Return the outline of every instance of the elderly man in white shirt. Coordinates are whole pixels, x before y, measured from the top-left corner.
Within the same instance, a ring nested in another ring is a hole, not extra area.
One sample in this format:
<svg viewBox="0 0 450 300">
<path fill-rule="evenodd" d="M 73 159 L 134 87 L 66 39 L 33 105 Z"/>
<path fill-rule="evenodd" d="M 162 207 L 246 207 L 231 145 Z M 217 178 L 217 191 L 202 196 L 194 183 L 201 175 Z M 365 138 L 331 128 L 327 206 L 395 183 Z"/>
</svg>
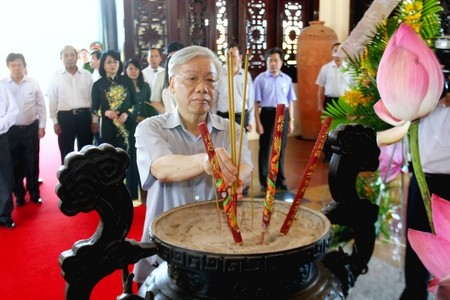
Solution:
<svg viewBox="0 0 450 300">
<path fill-rule="evenodd" d="M 211 175 L 211 168 L 198 125 L 204 121 L 207 125 L 213 141 L 225 182 L 229 185 L 238 182 L 240 189 L 249 185 L 249 179 L 253 166 L 245 134 L 242 140 L 242 158 L 239 173 L 241 179 L 237 178 L 238 169 L 233 163 L 230 156 L 230 134 L 229 121 L 211 113 L 210 110 L 216 99 L 218 81 L 222 73 L 220 62 L 212 51 L 206 48 L 198 46 L 191 46 L 178 51 L 171 59 L 168 70 L 170 79 L 169 91 L 176 95 L 179 102 L 175 111 L 145 119 L 139 124 L 136 130 L 136 143 L 138 167 L 143 189 L 148 190 L 147 199 L 147 209 L 142 241 L 147 243 L 150 238 L 149 227 L 155 217 L 165 211 L 184 204 L 208 200 L 215 198 L 215 189 Z M 139 283 L 143 283 L 160 260 L 156 255 L 142 260 L 135 265 L 135 280 Z M 239 141 L 240 127 L 236 126 L 235 137 Z"/>
</svg>

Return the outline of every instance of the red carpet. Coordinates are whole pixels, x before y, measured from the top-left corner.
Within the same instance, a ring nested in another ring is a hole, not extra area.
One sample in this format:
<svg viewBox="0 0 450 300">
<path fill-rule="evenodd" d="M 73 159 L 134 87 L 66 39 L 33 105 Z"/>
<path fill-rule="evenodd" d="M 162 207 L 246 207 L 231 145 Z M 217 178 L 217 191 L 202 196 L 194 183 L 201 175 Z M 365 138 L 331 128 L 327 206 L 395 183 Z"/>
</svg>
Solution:
<svg viewBox="0 0 450 300">
<path fill-rule="evenodd" d="M 72 217 L 67 217 L 60 212 L 58 206 L 58 199 L 55 193 L 55 187 L 57 182 L 56 173 L 60 165 L 59 152 L 55 135 L 52 128 L 47 128 L 47 134 L 41 142 L 40 161 L 40 176 L 45 180 L 41 187 L 41 196 L 45 202 L 41 205 L 30 203 L 27 195 L 25 207 L 14 207 L 13 218 L 17 225 L 15 229 L 0 228 L 0 294 L 2 299 L 12 299 L 16 300 L 29 299 L 64 299 L 65 282 L 62 276 L 58 261 L 59 256 L 62 251 L 70 249 L 75 241 L 88 238 L 94 233 L 98 223 L 98 217 L 97 213 L 82 214 Z M 121 272 L 117 271 L 100 282 L 95 288 L 90 299 L 114 299 L 122 293 Z M 145 211 L 145 206 L 141 206 L 135 209 L 134 221 L 128 238 L 139 241 L 142 233 Z"/>
</svg>

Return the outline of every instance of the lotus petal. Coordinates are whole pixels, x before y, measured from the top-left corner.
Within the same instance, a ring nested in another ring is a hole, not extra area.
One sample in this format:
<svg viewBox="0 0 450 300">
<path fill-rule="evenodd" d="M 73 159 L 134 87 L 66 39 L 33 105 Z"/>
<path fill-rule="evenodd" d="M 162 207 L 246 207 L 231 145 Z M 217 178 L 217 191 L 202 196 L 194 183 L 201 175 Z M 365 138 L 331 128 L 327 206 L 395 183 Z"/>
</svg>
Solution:
<svg viewBox="0 0 450 300">
<path fill-rule="evenodd" d="M 450 241 L 434 235 L 430 233 L 409 229 L 408 232 L 408 239 L 413 249 L 429 272 L 439 280 L 450 274 Z"/>
<path fill-rule="evenodd" d="M 384 105 L 391 115 L 393 120 L 407 120 L 411 121 L 427 115 L 433 110 L 437 103 L 442 92 L 444 82 L 441 67 L 435 55 L 424 41 L 407 24 L 401 24 L 399 28 L 390 39 L 379 64 L 377 75 L 377 85 Z M 381 108 L 374 111 L 377 112 L 382 112 Z"/>
<path fill-rule="evenodd" d="M 387 108 L 382 100 L 378 100 L 373 107 L 374 110 L 378 117 L 382 120 L 391 125 L 396 126 L 400 126 L 404 124 L 406 122 L 403 120 L 401 120 L 394 117 Z"/>
<path fill-rule="evenodd" d="M 433 224 L 435 231 L 436 235 L 441 238 L 446 239 L 450 241 L 450 202 L 442 198 L 435 194 L 432 194 L 432 212 Z M 449 250 L 449 256 L 450 254 L 450 248 Z"/>
<path fill-rule="evenodd" d="M 378 146 L 385 146 L 393 144 L 401 140 L 408 132 L 411 123 L 412 122 L 408 121 L 403 124 L 404 125 L 394 127 L 386 130 L 377 132 L 377 142 Z"/>
</svg>

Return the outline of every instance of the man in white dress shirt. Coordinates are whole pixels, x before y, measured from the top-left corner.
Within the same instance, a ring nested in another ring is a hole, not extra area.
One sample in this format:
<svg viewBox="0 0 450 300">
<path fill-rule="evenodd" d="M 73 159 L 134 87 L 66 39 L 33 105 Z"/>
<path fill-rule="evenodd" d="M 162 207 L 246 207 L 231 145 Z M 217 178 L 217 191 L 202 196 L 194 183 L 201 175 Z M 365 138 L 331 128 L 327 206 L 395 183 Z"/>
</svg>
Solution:
<svg viewBox="0 0 450 300">
<path fill-rule="evenodd" d="M 10 71 L 10 76 L 2 80 L 5 85 L 13 95 L 17 105 L 19 112 L 14 125 L 8 130 L 8 136 L 13 164 L 14 180 L 14 191 L 17 206 L 23 206 L 25 203 L 25 196 L 27 190 L 29 192 L 30 200 L 37 204 L 42 204 L 39 187 L 39 157 L 40 139 L 44 137 L 47 117 L 47 113 L 43 93 L 37 81 L 26 75 L 26 69 L 27 65 L 23 54 L 19 53 L 10 53 L 6 59 L 7 65 Z M 24 177 L 26 180 L 26 190 L 23 184 Z"/>
<path fill-rule="evenodd" d="M 235 122 L 239 124 L 241 123 L 241 118 L 244 117 L 244 126 L 247 132 L 251 131 L 255 123 L 255 115 L 254 111 L 255 103 L 253 86 L 253 82 L 250 73 L 247 74 L 247 85 L 246 90 L 245 109 L 243 113 L 242 106 L 244 94 L 245 71 L 242 67 L 242 60 L 243 56 L 241 51 L 236 43 L 230 43 L 228 47 L 228 54 L 231 55 L 233 68 L 234 94 L 234 102 Z M 225 118 L 229 118 L 229 98 L 228 85 L 226 82 L 222 82 L 218 88 L 217 104 L 212 111 Z M 228 70 L 224 68 L 224 74 L 223 78 L 227 78 L 228 74 Z"/>
<path fill-rule="evenodd" d="M 12 197 L 13 181 L 13 177 L 12 164 L 8 139 L 7 132 L 14 123 L 18 114 L 18 109 L 12 95 L 6 87 L 0 83 L 0 157 L 3 159 L 0 159 L 0 224 L 9 228 L 14 228 L 16 225 L 12 219 L 13 203 Z"/>
<path fill-rule="evenodd" d="M 142 70 L 142 73 L 144 77 L 144 81 L 146 81 L 151 87 L 152 85 L 155 77 L 157 73 L 164 70 L 164 68 L 160 66 L 162 59 L 161 51 L 158 49 L 153 47 L 149 50 L 147 58 L 148 63 L 148 67 Z"/>
<path fill-rule="evenodd" d="M 344 94 L 350 87 L 352 81 L 350 72 L 347 72 L 348 66 L 345 60 L 337 55 L 340 43 L 334 43 L 331 49 L 333 59 L 329 62 L 321 67 L 320 71 L 317 78 L 316 83 L 318 86 L 318 110 L 321 114 L 325 110 L 327 106 Z M 332 154 L 330 143 L 326 142 L 323 149 L 324 157 L 324 161 L 330 161 Z"/>
<path fill-rule="evenodd" d="M 75 139 L 79 150 L 86 145 L 92 144 L 93 140 L 93 134 L 98 133 L 98 126 L 91 111 L 91 91 L 93 83 L 92 75 L 87 71 L 77 67 L 76 63 L 77 59 L 76 49 L 72 46 L 65 46 L 60 54 L 61 59 L 64 65 L 64 69 L 56 71 L 51 80 L 47 93 L 49 100 L 49 113 L 54 125 L 54 130 L 57 136 L 61 155 L 61 162 L 64 163 L 64 159 L 66 155 L 74 150 Z"/>
</svg>

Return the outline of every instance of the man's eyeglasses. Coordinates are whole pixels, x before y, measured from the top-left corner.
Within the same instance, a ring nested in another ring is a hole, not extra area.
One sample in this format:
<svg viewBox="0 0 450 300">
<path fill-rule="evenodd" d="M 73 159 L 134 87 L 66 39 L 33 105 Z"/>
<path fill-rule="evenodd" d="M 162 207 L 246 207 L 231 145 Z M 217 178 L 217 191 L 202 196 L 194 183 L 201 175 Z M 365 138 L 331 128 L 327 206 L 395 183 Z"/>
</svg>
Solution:
<svg viewBox="0 0 450 300">
<path fill-rule="evenodd" d="M 174 76 L 181 78 L 183 83 L 187 86 L 191 87 L 195 87 L 199 85 L 201 81 L 202 82 L 208 87 L 213 89 L 217 88 L 219 81 L 219 80 L 213 77 L 208 78 L 190 77 L 177 74 L 174 74 Z"/>
</svg>

